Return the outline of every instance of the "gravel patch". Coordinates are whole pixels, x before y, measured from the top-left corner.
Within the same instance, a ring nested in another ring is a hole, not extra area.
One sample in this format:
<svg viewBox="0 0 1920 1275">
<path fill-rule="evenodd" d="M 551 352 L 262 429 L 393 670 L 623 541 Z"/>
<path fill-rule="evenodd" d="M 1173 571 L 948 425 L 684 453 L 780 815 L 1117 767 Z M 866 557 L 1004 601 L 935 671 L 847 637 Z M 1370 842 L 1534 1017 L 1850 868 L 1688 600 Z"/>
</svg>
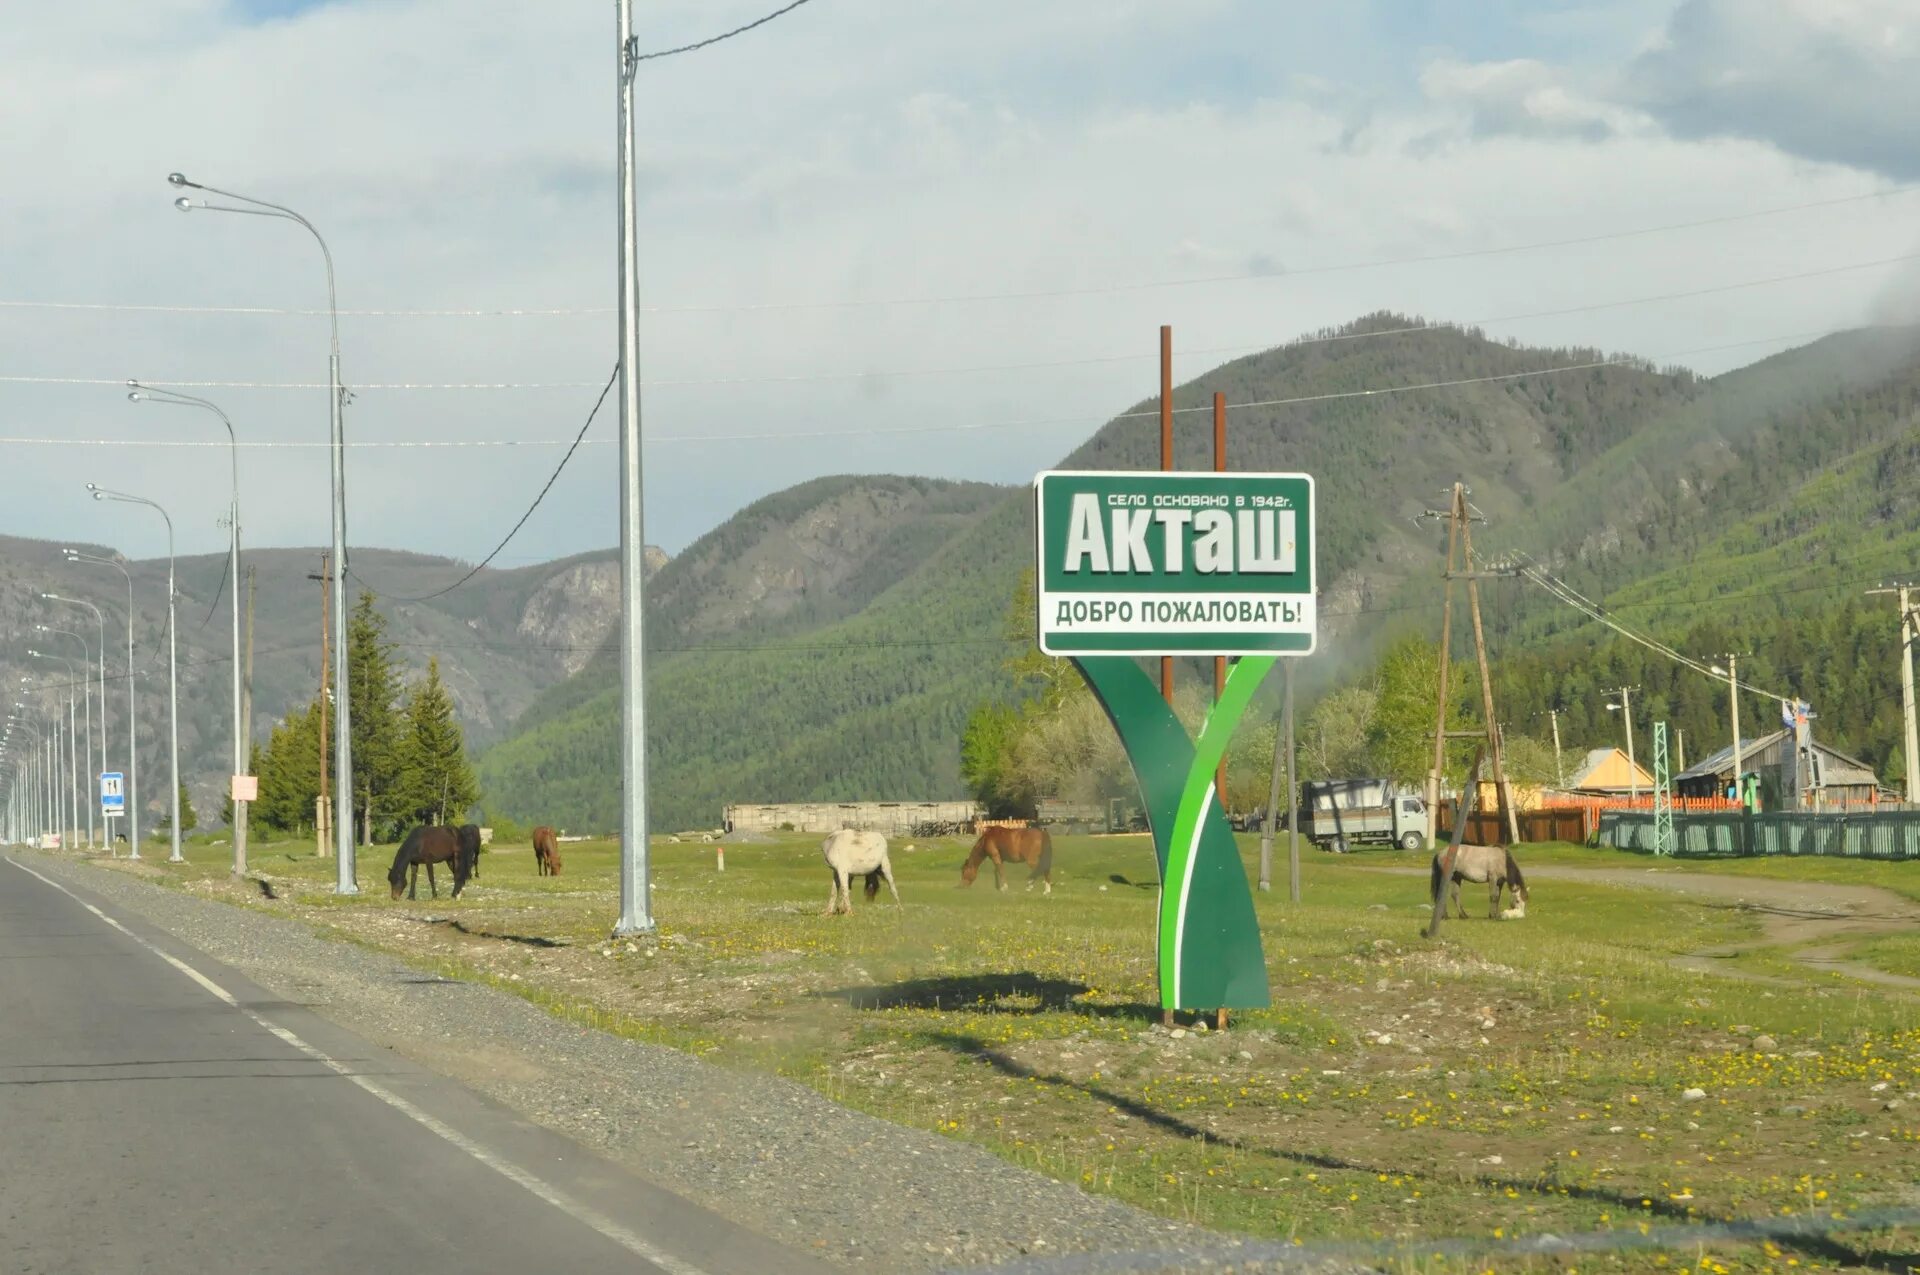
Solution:
<svg viewBox="0 0 1920 1275">
<path fill-rule="evenodd" d="M 1046 1257 L 1164 1251 L 1172 1261 L 1123 1268 L 1193 1271 L 1226 1269 L 1218 1259 L 1193 1260 L 1193 1254 L 1222 1252 L 1223 1237 L 1101 1198 L 1007 1163 L 980 1149 L 851 1111 L 796 1083 L 723 1069 L 680 1052 L 580 1027 L 488 986 L 434 978 L 379 952 L 320 937 L 303 924 L 183 893 L 116 871 L 38 854 L 26 856 L 37 869 L 91 891 L 237 970 L 281 998 L 298 1003 L 581 1142 L 644 1176 L 786 1244 L 851 1268 L 896 1271 L 946 1270 Z"/>
</svg>

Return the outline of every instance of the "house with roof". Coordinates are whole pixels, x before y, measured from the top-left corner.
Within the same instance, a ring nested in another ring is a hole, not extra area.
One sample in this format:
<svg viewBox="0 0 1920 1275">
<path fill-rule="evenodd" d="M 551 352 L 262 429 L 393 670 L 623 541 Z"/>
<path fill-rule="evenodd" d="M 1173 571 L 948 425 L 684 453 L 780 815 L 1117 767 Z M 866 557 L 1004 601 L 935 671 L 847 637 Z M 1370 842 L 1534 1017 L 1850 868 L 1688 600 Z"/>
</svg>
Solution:
<svg viewBox="0 0 1920 1275">
<path fill-rule="evenodd" d="M 1811 775 L 1802 780 L 1820 795 L 1823 800 L 1860 805 L 1876 800 L 1879 788 L 1875 771 L 1864 762 L 1811 738 L 1809 742 Z M 1762 810 L 1794 809 L 1796 802 L 1784 799 L 1779 787 L 1782 767 L 1793 744 L 1793 731 L 1782 728 L 1766 735 L 1741 741 L 1741 767 L 1744 773 L 1759 775 Z M 1674 777 L 1675 794 L 1685 797 L 1726 796 L 1733 782 L 1733 749 L 1731 744 Z"/>
<path fill-rule="evenodd" d="M 1585 796 L 1625 796 L 1633 793 L 1650 794 L 1653 789 L 1653 776 L 1629 758 L 1623 750 L 1616 748 L 1591 749 L 1565 785 L 1565 791 Z"/>
</svg>

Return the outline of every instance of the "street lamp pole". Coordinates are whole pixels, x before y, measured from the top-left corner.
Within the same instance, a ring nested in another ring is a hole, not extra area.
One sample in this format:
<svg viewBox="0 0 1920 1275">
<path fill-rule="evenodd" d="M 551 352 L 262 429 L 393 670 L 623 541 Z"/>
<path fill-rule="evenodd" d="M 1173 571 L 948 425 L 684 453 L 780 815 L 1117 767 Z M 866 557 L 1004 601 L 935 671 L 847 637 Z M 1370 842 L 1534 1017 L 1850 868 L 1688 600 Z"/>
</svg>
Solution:
<svg viewBox="0 0 1920 1275">
<path fill-rule="evenodd" d="M 77 672 L 72 661 L 62 657 L 29 649 L 28 656 L 58 662 L 68 669 L 69 750 L 69 790 L 72 796 L 72 826 L 76 839 L 79 833 L 80 805 L 87 804 L 87 833 L 89 849 L 95 844 L 91 805 L 85 802 L 85 792 L 79 765 L 78 745 L 79 733 L 77 729 L 73 687 L 77 683 L 82 689 L 82 697 L 86 698 L 85 656 Z M 86 740 L 88 768 L 92 769 L 90 699 L 89 702 Z M 42 625 L 37 627 L 40 631 L 59 632 Z"/>
<path fill-rule="evenodd" d="M 42 599 L 85 608 L 92 612 L 96 620 L 99 641 L 95 649 L 98 657 L 98 687 L 102 713 L 99 726 L 99 771 L 105 771 L 108 765 L 109 749 L 107 725 L 107 701 L 104 665 L 105 626 L 103 613 L 97 605 L 84 600 L 66 598 L 52 593 L 42 593 Z M 111 848 L 111 827 L 103 812 L 104 836 Z M 97 783 L 97 774 L 89 779 L 90 784 Z"/>
<path fill-rule="evenodd" d="M 229 520 L 230 539 L 228 573 L 230 588 L 232 691 L 232 776 L 245 775 L 248 762 L 244 740 L 241 654 L 240 649 L 240 530 L 237 434 L 228 415 L 211 401 L 162 386 L 151 385 L 129 379 L 128 401 L 192 407 L 213 413 L 229 433 L 231 481 Z M 247 862 L 247 802 L 233 801 L 233 875 L 244 876 Z"/>
<path fill-rule="evenodd" d="M 334 677 L 337 699 L 335 716 L 336 836 L 336 893 L 347 895 L 358 894 L 352 823 L 352 777 L 347 645 L 345 525 L 343 409 L 344 391 L 341 381 L 337 298 L 331 248 L 310 221 L 290 208 L 189 180 L 183 173 L 173 172 L 167 176 L 171 186 L 204 191 L 248 206 L 223 205 L 181 196 L 173 202 L 182 211 L 202 210 L 281 218 L 299 224 L 313 236 L 322 253 L 326 271 L 330 325 L 329 387 L 330 415 L 331 492 Z"/>
<path fill-rule="evenodd" d="M 134 599 L 131 575 L 123 564 L 114 560 L 68 548 L 64 552 L 69 563 L 85 562 L 111 567 L 124 576 L 127 585 L 128 599 L 126 615 L 127 641 L 127 731 L 129 752 L 128 773 L 128 790 L 125 803 L 129 824 L 130 859 L 140 859 L 139 808 L 137 774 L 137 726 L 135 688 L 133 630 L 134 620 Z"/>
<path fill-rule="evenodd" d="M 78 675 L 85 718 L 85 728 L 83 735 L 87 768 L 81 780 L 79 789 L 82 801 L 86 806 L 88 844 L 91 849 L 96 845 L 93 806 L 87 795 L 91 780 L 85 777 L 94 774 L 92 699 L 92 689 L 88 679 L 86 666 L 89 648 L 83 637 L 76 633 L 38 623 L 36 631 L 73 638 L 80 645 L 82 654 Z M 103 698 L 103 718 L 105 714 Z"/>
<path fill-rule="evenodd" d="M 174 531 L 170 516 L 158 503 L 147 498 L 105 489 L 90 483 L 86 486 L 95 499 L 143 505 L 159 513 L 166 525 L 169 545 L 169 564 L 167 594 L 167 619 L 169 654 L 169 705 L 171 766 L 170 811 L 170 847 L 169 862 L 182 863 L 180 815 L 180 776 L 177 707 L 177 639 L 175 619 L 175 576 Z"/>
<path fill-rule="evenodd" d="M 638 42 L 633 32 L 633 0 L 617 0 L 617 17 L 620 408 L 620 528 L 622 620 L 621 646 L 622 702 L 621 740 L 623 791 L 620 851 L 620 913 L 613 933 L 620 936 L 653 931 L 650 903 L 643 624 L 644 554 L 636 177 L 635 79 L 638 68 Z"/>
</svg>

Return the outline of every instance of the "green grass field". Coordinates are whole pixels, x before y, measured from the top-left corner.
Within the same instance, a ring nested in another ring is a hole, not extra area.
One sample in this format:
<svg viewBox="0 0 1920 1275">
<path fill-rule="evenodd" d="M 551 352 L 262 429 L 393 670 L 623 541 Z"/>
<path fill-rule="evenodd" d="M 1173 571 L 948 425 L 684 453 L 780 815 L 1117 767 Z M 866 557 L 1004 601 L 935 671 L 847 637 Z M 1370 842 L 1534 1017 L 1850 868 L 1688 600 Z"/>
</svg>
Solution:
<svg viewBox="0 0 1920 1275">
<path fill-rule="evenodd" d="M 698 1052 L 724 1065 L 788 1075 L 848 1105 L 984 1147 L 1010 1160 L 1165 1214 L 1251 1235 L 1301 1239 L 1516 1235 L 1865 1209 L 1908 1201 L 1920 1154 L 1920 1005 L 1901 993 L 1815 975 L 1770 950 L 1742 960 L 1794 985 L 1743 982 L 1677 969 L 1673 957 L 1757 936 L 1755 917 L 1724 902 L 1539 879 L 1526 920 L 1449 922 L 1441 942 L 1423 939 L 1425 879 L 1379 868 L 1424 868 L 1425 856 L 1375 852 L 1337 859 L 1304 849 L 1305 902 L 1290 906 L 1283 893 L 1257 896 L 1276 1003 L 1236 1016 L 1229 1032 L 1160 1030 L 1153 978 L 1154 862 L 1145 837 L 1061 838 L 1054 894 L 957 887 L 962 842 L 928 841 L 893 855 L 905 905 L 857 899 L 852 917 L 824 917 L 828 878 L 812 836 L 728 847 L 723 873 L 709 844 L 659 842 L 654 848 L 655 939 L 613 942 L 615 852 L 607 843 L 566 844 L 564 876 L 537 878 L 530 849 L 496 845 L 461 900 L 390 901 L 383 876 L 392 848 L 364 851 L 357 899 L 331 894 L 333 867 L 306 844 L 254 848 L 255 883 L 232 883 L 225 846 L 192 845 L 185 868 L 143 867 L 191 891 L 297 916 L 332 933 L 512 991 L 598 1027 Z M 1911 1234 L 1877 1232 L 1819 1241 L 1583 1256 L 1588 1269 L 1653 1269 L 1710 1262 L 1732 1269 L 1905 1268 L 1893 1255 L 1920 1248 Z M 1778 860 L 1764 863 L 1661 863 L 1660 868 L 1874 884 L 1920 899 L 1920 865 Z M 1573 847 L 1527 847 L 1525 865 L 1646 867 L 1646 859 Z M 1889 935 L 1861 950 L 1892 968 L 1920 968 L 1920 936 Z"/>
</svg>

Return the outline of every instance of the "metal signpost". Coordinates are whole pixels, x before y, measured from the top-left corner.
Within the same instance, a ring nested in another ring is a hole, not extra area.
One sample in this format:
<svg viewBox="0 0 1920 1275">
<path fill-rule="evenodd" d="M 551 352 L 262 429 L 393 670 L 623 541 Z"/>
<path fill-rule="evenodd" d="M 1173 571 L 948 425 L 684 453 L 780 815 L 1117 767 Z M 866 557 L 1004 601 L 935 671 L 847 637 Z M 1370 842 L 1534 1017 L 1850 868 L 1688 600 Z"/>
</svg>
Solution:
<svg viewBox="0 0 1920 1275">
<path fill-rule="evenodd" d="M 1036 478 L 1038 638 L 1044 653 L 1072 658 L 1116 727 L 1143 793 L 1162 882 L 1157 940 L 1162 1010 L 1267 1007 L 1270 995 L 1250 886 L 1215 786 L 1216 770 L 1239 719 L 1278 657 L 1311 654 L 1316 636 L 1313 479 L 1303 474 L 1051 471 Z M 1194 740 L 1189 737 L 1136 656 L 1227 656 L 1232 662 L 1221 693 Z"/>
<path fill-rule="evenodd" d="M 99 796 L 101 812 L 106 832 L 106 839 L 111 853 L 118 856 L 113 844 L 114 821 L 124 816 L 125 810 L 124 774 L 120 772 L 102 772 L 99 776 Z"/>
</svg>

